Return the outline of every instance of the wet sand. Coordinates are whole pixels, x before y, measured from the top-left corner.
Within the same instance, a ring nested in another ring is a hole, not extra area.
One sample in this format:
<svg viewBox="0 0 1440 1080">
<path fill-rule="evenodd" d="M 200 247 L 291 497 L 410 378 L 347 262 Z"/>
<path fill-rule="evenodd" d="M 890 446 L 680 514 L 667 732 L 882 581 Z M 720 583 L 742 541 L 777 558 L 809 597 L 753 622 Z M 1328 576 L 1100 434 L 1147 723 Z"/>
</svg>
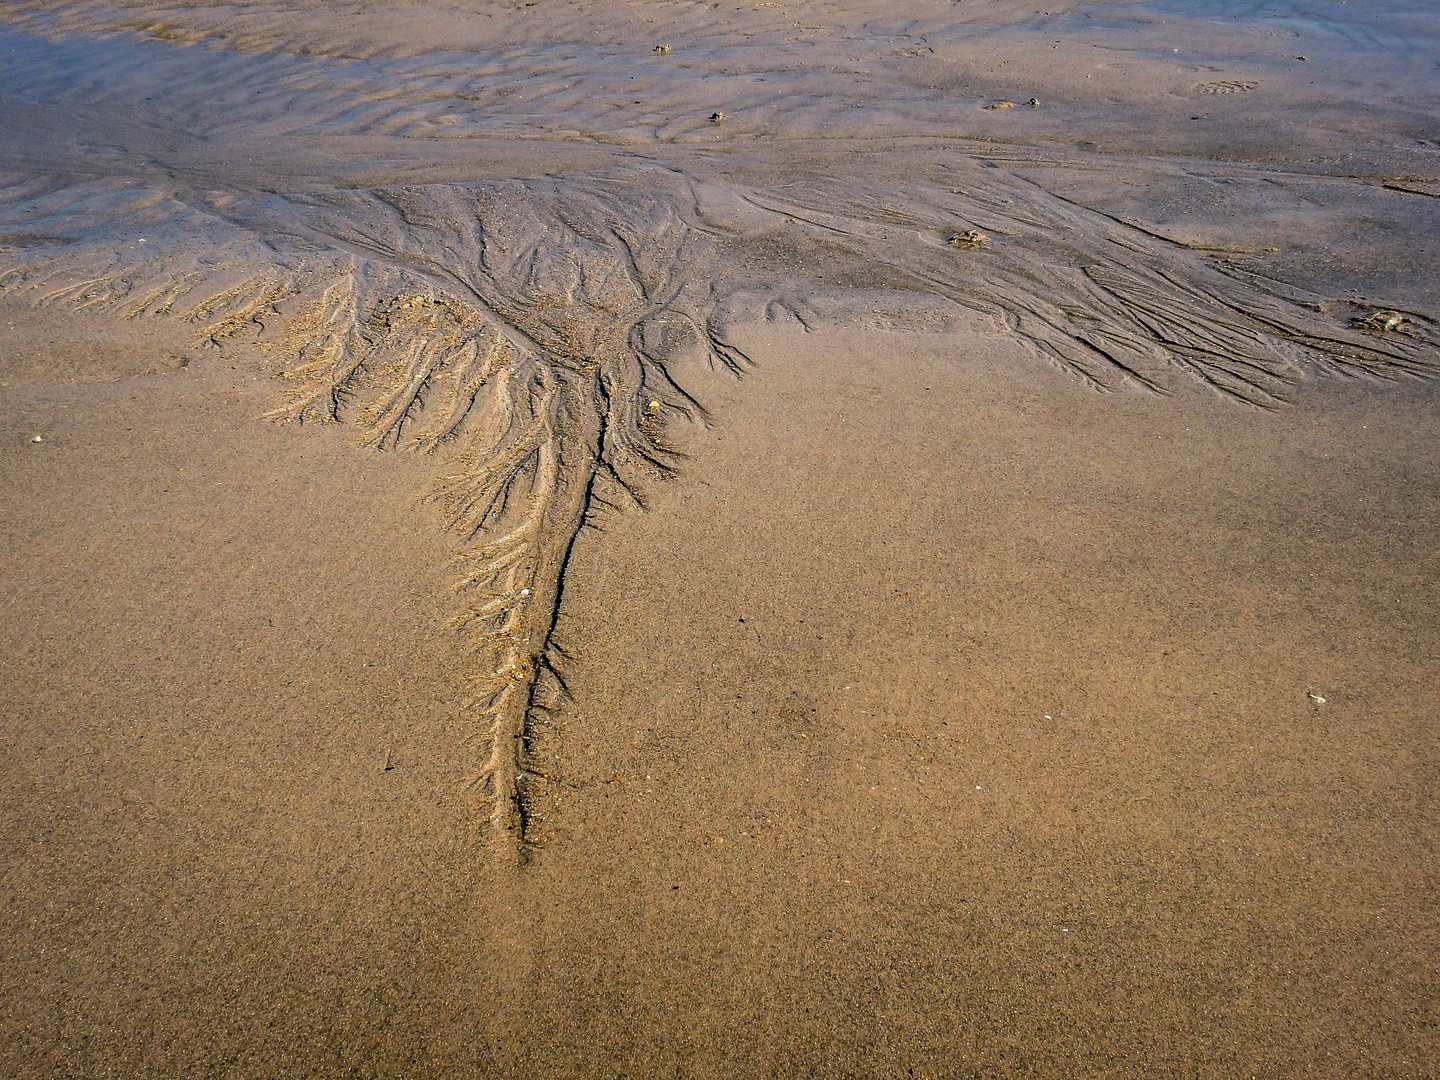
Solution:
<svg viewBox="0 0 1440 1080">
<path fill-rule="evenodd" d="M 1434 390 L 1439 160 L 1424 9 L 1191 8 L 1179 61 L 1165 58 L 1174 5 L 1086 5 L 1039 17 L 1012 4 L 966 7 L 550 5 L 469 11 L 7 6 L 17 65 L 7 77 L 0 353 L 4 754 L 3 1070 L 13 1076 L 1434 1076 L 1439 1063 L 1435 979 L 1438 418 Z M 436 477 L 486 477 L 480 424 L 426 444 L 488 348 L 486 381 L 549 435 L 515 481 L 513 504 L 471 539 L 448 530 Z M 476 601 L 451 587 L 499 528 L 539 521 L 530 567 L 562 551 L 551 624 L 542 572 L 513 580 L 501 611 L 550 635 L 533 654 L 450 623 Z M 506 714 L 484 682 L 499 647 L 528 688 L 514 808 L 488 764 Z M 319 377 L 354 355 L 332 423 L 264 422 Z M 631 440 L 629 459 L 585 439 L 589 358 L 599 358 L 600 423 Z M 556 507 L 583 467 L 597 476 L 574 530 Z M 990 235 L 976 253 L 944 244 L 965 214 Z M 839 56 L 868 69 L 863 99 L 839 93 Z M 641 111 L 599 97 L 635 74 Z M 1351 327 L 1377 310 L 1410 320 L 1391 332 Z M 1314 90 L 1295 65 L 1332 65 Z"/>
</svg>

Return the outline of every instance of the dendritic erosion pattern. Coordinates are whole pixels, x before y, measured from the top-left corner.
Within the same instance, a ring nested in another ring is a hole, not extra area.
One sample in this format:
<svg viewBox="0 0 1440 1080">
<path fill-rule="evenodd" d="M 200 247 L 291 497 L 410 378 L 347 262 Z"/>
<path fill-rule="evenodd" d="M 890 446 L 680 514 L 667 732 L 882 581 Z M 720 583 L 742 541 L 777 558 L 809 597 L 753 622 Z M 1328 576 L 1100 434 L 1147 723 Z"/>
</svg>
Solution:
<svg viewBox="0 0 1440 1080">
<path fill-rule="evenodd" d="M 474 778 L 500 851 L 524 848 L 530 803 L 527 747 L 533 719 L 564 699 L 563 651 L 553 636 L 574 539 L 600 506 L 638 503 L 646 480 L 673 476 L 678 457 L 663 439 L 667 420 L 705 421 L 705 411 L 672 374 L 682 360 L 742 374 L 751 362 L 724 334 L 732 322 L 782 315 L 809 322 L 845 309 L 837 282 L 988 314 L 1036 351 L 1101 390 L 1128 381 L 1155 393 L 1169 393 L 1175 377 L 1196 378 L 1240 402 L 1274 408 L 1307 369 L 1390 378 L 1434 375 L 1440 362 L 1436 325 L 1421 313 L 1309 296 L 1056 197 L 1014 175 L 961 162 L 945 182 L 882 190 L 831 180 L 747 192 L 697 182 L 667 170 L 470 185 L 450 184 L 251 198 L 159 192 L 118 181 L 72 186 L 44 177 L 7 177 L 0 189 L 0 290 L 11 303 L 102 310 L 118 318 L 172 317 L 195 325 L 197 341 L 216 347 L 242 340 L 270 359 L 284 400 L 269 416 L 301 423 L 349 422 L 372 448 L 433 453 L 442 464 L 431 496 L 458 537 L 458 587 L 466 600 L 455 624 L 477 642 L 473 710 L 483 763 Z"/>
<path fill-rule="evenodd" d="M 392 190 L 250 208 L 259 218 L 279 217 L 292 232 L 284 245 L 168 196 L 121 186 L 46 191 L 39 182 L 15 183 L 8 216 L 30 229 L 11 251 L 0 289 L 32 304 L 102 309 L 124 319 L 167 315 L 195 324 L 198 341 L 215 345 L 245 339 L 271 358 L 285 399 L 269 416 L 303 423 L 351 421 L 374 448 L 442 452 L 444 469 L 431 494 L 460 540 L 458 585 L 468 601 L 456 624 L 481 644 L 474 707 L 488 751 L 474 783 L 487 792 L 494 832 L 508 844 L 524 841 L 527 806 L 523 765 L 528 720 L 565 692 L 554 628 L 570 547 L 598 501 L 636 500 L 644 479 L 671 476 L 676 456 L 662 439 L 667 416 L 703 419 L 702 409 L 671 378 L 666 358 L 688 351 L 739 374 L 748 360 L 720 337 L 711 320 L 709 295 L 693 296 L 675 270 L 694 258 L 695 233 L 664 208 L 643 198 L 620 216 L 599 200 L 502 185 L 486 189 Z"/>
</svg>

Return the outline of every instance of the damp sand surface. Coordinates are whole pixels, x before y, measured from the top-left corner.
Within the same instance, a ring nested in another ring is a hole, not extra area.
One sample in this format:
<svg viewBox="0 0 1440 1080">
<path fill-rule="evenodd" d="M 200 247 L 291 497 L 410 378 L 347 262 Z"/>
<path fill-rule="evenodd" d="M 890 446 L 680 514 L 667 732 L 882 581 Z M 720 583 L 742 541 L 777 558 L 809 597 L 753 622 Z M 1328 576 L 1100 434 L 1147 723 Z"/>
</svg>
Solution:
<svg viewBox="0 0 1440 1080">
<path fill-rule="evenodd" d="M 545 1076 L 1433 1076 L 1440 1067 L 1435 843 L 1440 306 L 1440 38 L 1424 3 L 899 3 L 539 3 L 372 6 L 5 4 L 0 87 L 0 539 L 3 874 L 0 1061 L 14 1077 Z"/>
</svg>

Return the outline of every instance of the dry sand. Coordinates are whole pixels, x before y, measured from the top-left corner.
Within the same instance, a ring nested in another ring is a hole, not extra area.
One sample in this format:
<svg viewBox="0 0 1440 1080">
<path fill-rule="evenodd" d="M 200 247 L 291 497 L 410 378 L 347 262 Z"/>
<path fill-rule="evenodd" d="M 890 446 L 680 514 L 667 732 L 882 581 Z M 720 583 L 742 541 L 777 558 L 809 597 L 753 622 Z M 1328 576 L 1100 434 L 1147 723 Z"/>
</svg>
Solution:
<svg viewBox="0 0 1440 1080">
<path fill-rule="evenodd" d="M 3 870 L 0 1073 L 18 1077 L 728 1077 L 1435 1076 L 1440 1070 L 1436 903 L 1440 308 L 1440 34 L 1425 3 L 1011 3 L 539 3 L 466 6 L 6 4 L 0 84 L 0 541 Z"/>
</svg>

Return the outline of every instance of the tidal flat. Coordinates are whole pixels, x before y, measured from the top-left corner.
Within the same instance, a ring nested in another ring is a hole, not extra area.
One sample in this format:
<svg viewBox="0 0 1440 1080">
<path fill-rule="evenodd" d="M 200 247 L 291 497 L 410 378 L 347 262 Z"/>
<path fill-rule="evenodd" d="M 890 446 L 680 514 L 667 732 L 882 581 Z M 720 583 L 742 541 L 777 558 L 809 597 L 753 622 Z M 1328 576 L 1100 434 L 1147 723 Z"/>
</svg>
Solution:
<svg viewBox="0 0 1440 1080">
<path fill-rule="evenodd" d="M 166 1077 L 1432 1077 L 1440 1068 L 1436 878 L 1440 569 L 1440 22 L 1421 0 L 1067 0 L 1044 12 L 1014 0 L 875 0 L 154 4 L 0 2 L 0 537 L 3 876 L 0 1053 L 6 1075 Z"/>
</svg>

